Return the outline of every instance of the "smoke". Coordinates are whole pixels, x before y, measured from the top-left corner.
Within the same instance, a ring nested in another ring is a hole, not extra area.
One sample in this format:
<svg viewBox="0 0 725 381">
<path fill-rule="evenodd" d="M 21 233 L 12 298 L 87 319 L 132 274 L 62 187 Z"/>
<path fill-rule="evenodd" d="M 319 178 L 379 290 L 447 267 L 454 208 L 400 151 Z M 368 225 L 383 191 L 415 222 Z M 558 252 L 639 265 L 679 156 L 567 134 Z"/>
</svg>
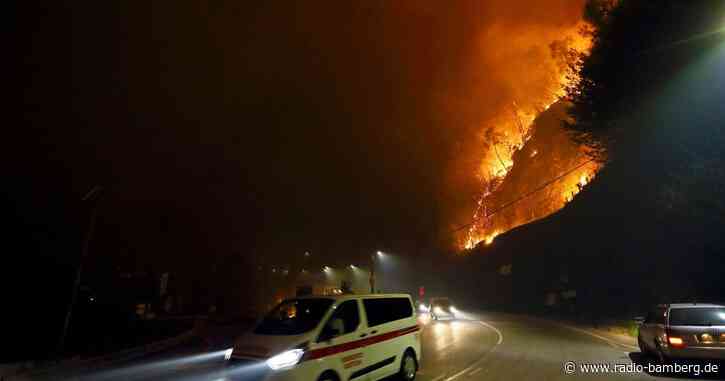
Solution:
<svg viewBox="0 0 725 381">
<path fill-rule="evenodd" d="M 415 239 L 437 230 L 450 240 L 449 229 L 469 222 L 485 182 L 510 171 L 514 151 L 532 134 L 527 130 L 536 116 L 562 94 L 571 59 L 569 48 L 585 49 L 587 41 L 580 36 L 584 0 L 508 1 L 401 1 L 331 2 L 292 7 L 267 5 L 256 13 L 252 23 L 257 39 L 248 41 L 246 63 L 229 65 L 228 71 L 233 74 L 243 68 L 263 83 L 255 88 L 274 89 L 286 87 L 298 103 L 300 98 L 322 116 L 324 134 L 308 134 L 329 141 L 347 165 L 335 172 L 348 172 L 358 177 L 350 187 L 375 200 L 372 208 L 342 196 L 338 206 L 365 220 L 380 221 L 368 211 L 385 209 L 386 232 L 372 235 L 397 238 L 402 225 L 414 232 Z M 316 204 L 327 204 L 332 197 L 315 189 L 313 195 L 304 194 L 305 200 L 322 199 Z M 347 230 L 358 233 L 372 230 L 352 226 Z M 336 181 L 345 183 L 344 176 L 337 176 Z M 307 142 L 307 133 L 297 141 Z M 339 157 L 322 159 L 339 162 Z"/>
<path fill-rule="evenodd" d="M 303 250 L 366 253 L 383 245 L 414 253 L 424 237 L 470 221 L 483 176 L 497 159 L 491 149 L 495 140 L 503 142 L 499 154 L 505 162 L 509 143 L 520 141 L 520 130 L 511 123 L 514 111 L 525 122 L 553 96 L 565 61 L 552 55 L 551 43 L 561 47 L 576 39 L 583 0 L 530 1 L 404 1 L 372 0 L 368 1 L 317 1 L 243 2 L 123 4 L 119 9 L 101 4 L 90 13 L 84 6 L 70 6 L 65 12 L 45 12 L 53 18 L 33 33 L 28 58 L 35 86 L 26 95 L 26 105 L 58 105 L 64 128 L 57 128 L 59 115 L 53 108 L 27 109 L 29 141 L 40 141 L 27 156 L 37 160 L 17 173 L 61 173 L 53 169 L 60 165 L 72 180 L 72 189 L 84 189 L 98 182 L 108 185 L 106 219 L 131 228 L 140 215 L 163 216 L 172 221 L 167 236 L 189 237 L 207 250 L 187 250 L 189 257 L 202 258 L 201 252 L 252 253 L 251 246 L 284 254 Z M 128 241 L 128 247 L 153 247 L 141 238 Z M 70 19 L 75 20 L 68 35 L 57 34 Z M 58 52 L 66 39 L 72 41 L 73 50 Z M 160 238 L 149 231 L 161 248 L 167 238 Z M 157 199 L 174 208 L 161 211 Z M 70 54 L 56 66 L 46 64 Z M 72 82 L 63 82 L 72 69 Z"/>
</svg>

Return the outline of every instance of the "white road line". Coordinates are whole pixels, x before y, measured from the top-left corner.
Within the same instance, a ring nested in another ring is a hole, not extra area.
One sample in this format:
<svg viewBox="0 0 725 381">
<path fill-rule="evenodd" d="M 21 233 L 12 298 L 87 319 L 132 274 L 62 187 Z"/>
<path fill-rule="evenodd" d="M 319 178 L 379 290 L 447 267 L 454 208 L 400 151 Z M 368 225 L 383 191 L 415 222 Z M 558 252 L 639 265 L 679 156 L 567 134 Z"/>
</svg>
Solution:
<svg viewBox="0 0 725 381">
<path fill-rule="evenodd" d="M 493 347 L 484 354 L 476 361 L 472 364 L 455 374 L 445 379 L 445 381 L 452 381 L 456 379 L 464 374 L 468 372 L 475 367 L 477 367 L 497 346 L 503 343 L 503 335 L 498 329 L 491 325 L 481 320 L 477 321 L 484 326 L 494 330 L 498 336 L 498 340 L 495 346 Z"/>
<path fill-rule="evenodd" d="M 442 380 L 445 376 L 446 375 L 441 375 L 437 377 L 432 380 L 433 381 L 438 381 Z"/>
<path fill-rule="evenodd" d="M 478 373 L 484 369 L 480 367 L 476 369 L 470 373 L 469 372 L 469 376 L 472 376 Z"/>
<path fill-rule="evenodd" d="M 483 321 L 479 320 L 478 322 L 483 325 L 489 328 L 494 330 L 497 333 L 498 337 L 497 345 L 501 345 L 503 342 L 503 336 L 501 332 L 495 327 Z"/>
<path fill-rule="evenodd" d="M 609 339 L 602 336 L 586 330 L 578 328 L 563 324 L 557 324 L 559 325 L 575 331 L 595 337 L 606 342 L 611 345 L 615 347 L 624 347 L 632 350 L 639 351 L 640 348 L 629 345 L 617 342 Z"/>
</svg>

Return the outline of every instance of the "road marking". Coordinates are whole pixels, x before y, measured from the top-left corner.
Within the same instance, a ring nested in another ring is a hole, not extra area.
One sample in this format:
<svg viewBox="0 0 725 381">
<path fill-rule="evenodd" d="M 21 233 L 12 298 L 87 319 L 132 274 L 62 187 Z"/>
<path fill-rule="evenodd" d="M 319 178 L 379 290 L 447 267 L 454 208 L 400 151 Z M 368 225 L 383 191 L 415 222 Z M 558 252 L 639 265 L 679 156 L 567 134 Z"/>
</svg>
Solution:
<svg viewBox="0 0 725 381">
<path fill-rule="evenodd" d="M 477 322 L 486 327 L 494 330 L 498 334 L 498 339 L 496 345 L 494 346 L 485 353 L 480 358 L 470 365 L 457 373 L 445 379 L 445 381 L 452 381 L 465 374 L 485 360 L 490 353 L 499 345 L 503 343 L 503 335 L 498 329 L 491 325 L 481 320 Z M 480 367 L 477 369 L 481 369 Z"/>
<path fill-rule="evenodd" d="M 470 373 L 469 372 L 469 376 L 473 376 L 483 370 L 484 369 L 480 367 L 476 369 Z"/>
<path fill-rule="evenodd" d="M 497 333 L 498 337 L 497 345 L 501 345 L 503 342 L 503 336 L 501 332 L 495 327 L 481 320 L 478 321 L 478 322 L 483 325 L 489 328 L 494 330 Z"/>
<path fill-rule="evenodd" d="M 594 333 L 583 329 L 578 328 L 563 324 L 558 323 L 556 324 L 575 331 L 595 337 L 606 342 L 611 345 L 615 347 L 623 347 L 637 351 L 639 351 L 639 348 L 629 345 L 617 342 Z M 627 354 L 629 352 L 624 352 Z"/>
<path fill-rule="evenodd" d="M 433 381 L 439 381 L 444 378 L 445 375 L 441 375 L 437 377 L 432 380 Z"/>
</svg>

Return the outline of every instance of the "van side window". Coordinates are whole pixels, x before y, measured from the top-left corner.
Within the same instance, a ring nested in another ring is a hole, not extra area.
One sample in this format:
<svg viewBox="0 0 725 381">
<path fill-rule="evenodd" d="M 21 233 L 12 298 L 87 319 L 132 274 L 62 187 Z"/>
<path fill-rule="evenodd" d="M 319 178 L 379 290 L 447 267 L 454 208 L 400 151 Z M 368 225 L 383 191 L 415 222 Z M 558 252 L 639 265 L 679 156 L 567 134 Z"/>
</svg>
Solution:
<svg viewBox="0 0 725 381">
<path fill-rule="evenodd" d="M 389 322 L 397 320 L 411 317 L 413 314 L 412 306 L 408 298 L 373 298 L 369 299 L 364 299 L 363 301 L 368 321 L 368 326 L 372 327 Z"/>
<path fill-rule="evenodd" d="M 333 337 L 353 332 L 357 330 L 360 320 L 358 305 L 357 300 L 349 300 L 338 305 L 335 311 L 326 323 L 325 331 L 330 332 L 335 332 Z"/>
</svg>

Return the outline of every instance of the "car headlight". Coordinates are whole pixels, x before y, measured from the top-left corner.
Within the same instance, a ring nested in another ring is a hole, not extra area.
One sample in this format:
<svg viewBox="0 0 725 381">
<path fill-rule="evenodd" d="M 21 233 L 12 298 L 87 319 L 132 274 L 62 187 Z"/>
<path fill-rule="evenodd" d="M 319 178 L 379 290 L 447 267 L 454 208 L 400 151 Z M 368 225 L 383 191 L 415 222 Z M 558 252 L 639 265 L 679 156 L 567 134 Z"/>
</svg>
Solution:
<svg viewBox="0 0 725 381">
<path fill-rule="evenodd" d="M 271 369 L 276 370 L 283 368 L 290 367 L 295 365 L 299 362 L 303 355 L 304 351 L 303 349 L 293 349 L 286 351 L 272 357 L 267 360 L 266 363 Z"/>
<path fill-rule="evenodd" d="M 427 312 L 428 310 L 428 309 L 425 305 L 421 304 L 419 307 L 419 311 L 422 312 Z"/>
<path fill-rule="evenodd" d="M 233 352 L 233 348 L 228 348 L 230 349 L 225 350 L 224 354 L 224 358 L 225 360 L 229 360 L 231 357 Z"/>
<path fill-rule="evenodd" d="M 443 312 L 443 310 L 439 307 L 435 307 L 434 310 L 435 313 L 438 314 L 442 314 Z"/>
<path fill-rule="evenodd" d="M 459 311 L 453 306 L 450 307 L 451 312 L 456 313 Z"/>
</svg>

